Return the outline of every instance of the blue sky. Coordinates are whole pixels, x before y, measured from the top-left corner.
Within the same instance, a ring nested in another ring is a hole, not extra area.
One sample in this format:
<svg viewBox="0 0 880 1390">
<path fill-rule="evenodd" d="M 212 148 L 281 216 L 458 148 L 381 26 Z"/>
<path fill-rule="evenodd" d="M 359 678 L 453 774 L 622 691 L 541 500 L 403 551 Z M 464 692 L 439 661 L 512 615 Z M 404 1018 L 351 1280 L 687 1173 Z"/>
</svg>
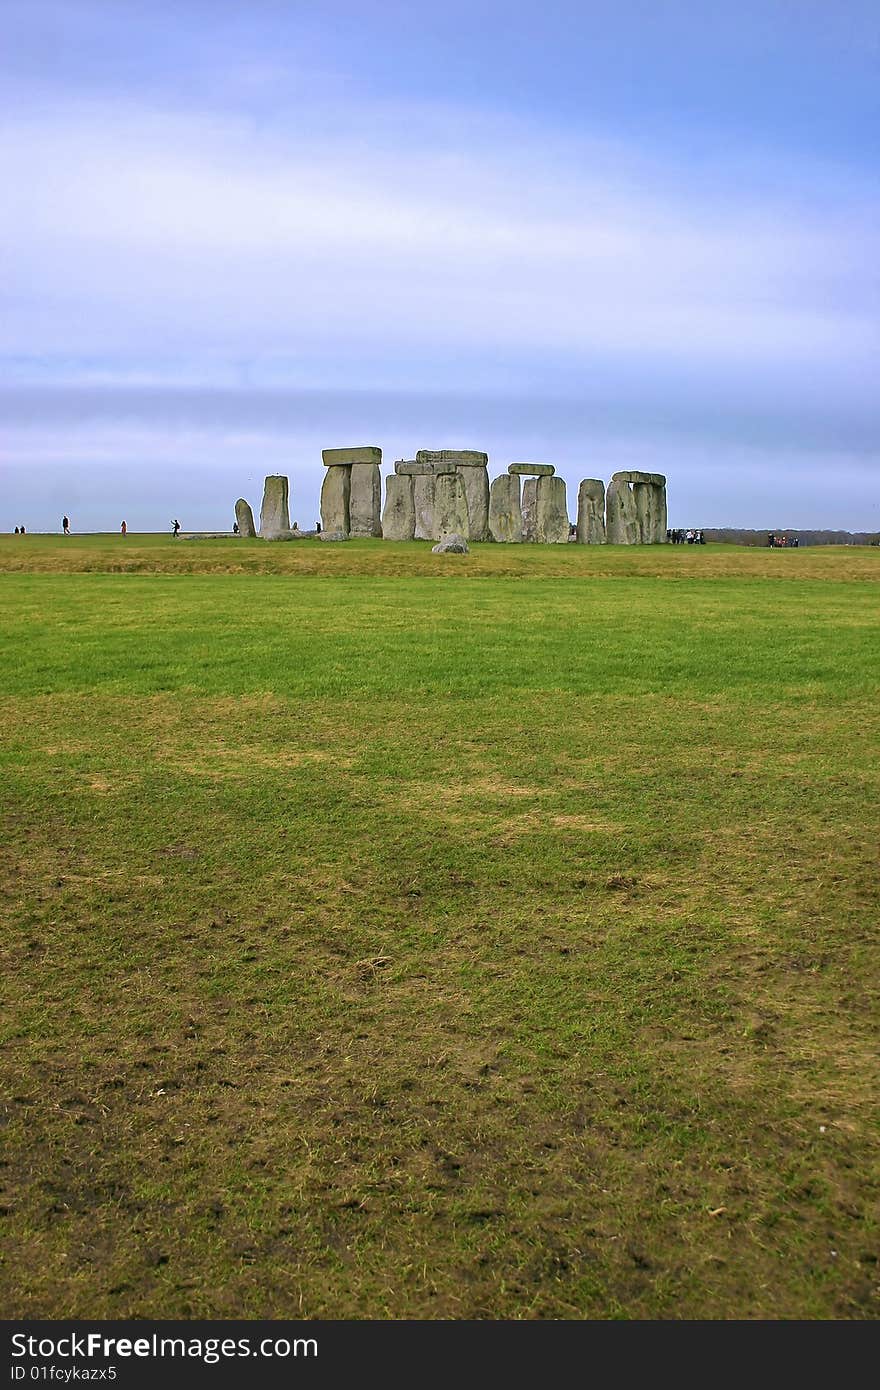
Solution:
<svg viewBox="0 0 880 1390">
<path fill-rule="evenodd" d="M 287 471 L 300 526 L 316 520 L 323 446 L 379 443 L 389 465 L 421 447 L 487 448 L 493 475 L 514 460 L 552 461 L 568 481 L 571 511 L 578 479 L 636 466 L 668 474 L 671 524 L 880 528 L 880 299 L 877 268 L 880 15 L 876 3 L 818 0 L 619 0 L 615 3 L 294 3 L 179 0 L 174 4 L 5 2 L 0 26 L 0 166 L 5 208 L 0 227 L 0 528 L 53 529 L 67 510 L 76 529 L 163 529 L 177 515 L 187 528 L 228 526 L 237 495 L 258 504 L 264 472 Z"/>
</svg>

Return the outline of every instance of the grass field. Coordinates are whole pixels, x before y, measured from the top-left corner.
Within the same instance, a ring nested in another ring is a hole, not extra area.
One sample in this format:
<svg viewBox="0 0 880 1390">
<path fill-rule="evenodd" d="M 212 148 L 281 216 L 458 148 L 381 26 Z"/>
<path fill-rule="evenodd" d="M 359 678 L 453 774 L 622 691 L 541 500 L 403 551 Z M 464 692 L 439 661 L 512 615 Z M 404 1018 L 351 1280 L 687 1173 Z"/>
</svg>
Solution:
<svg viewBox="0 0 880 1390">
<path fill-rule="evenodd" d="M 880 822 L 880 550 L 771 551 L 713 547 L 475 547 L 470 556 L 432 556 L 428 544 L 199 542 L 135 536 L 0 538 L 3 1034 L 6 1081 L 2 1293 L 6 1317 L 875 1318 L 880 1311 L 877 1011 L 878 826 Z"/>
</svg>

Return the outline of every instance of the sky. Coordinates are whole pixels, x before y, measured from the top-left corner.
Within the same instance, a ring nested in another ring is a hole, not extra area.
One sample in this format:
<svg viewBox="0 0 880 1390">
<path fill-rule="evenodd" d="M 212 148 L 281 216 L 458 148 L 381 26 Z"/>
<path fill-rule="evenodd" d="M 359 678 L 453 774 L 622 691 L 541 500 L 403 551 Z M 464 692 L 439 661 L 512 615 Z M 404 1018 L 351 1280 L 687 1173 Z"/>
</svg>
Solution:
<svg viewBox="0 0 880 1390">
<path fill-rule="evenodd" d="M 229 529 L 237 496 L 258 508 L 265 473 L 289 474 L 292 516 L 304 529 L 318 519 L 322 447 L 379 444 L 387 471 L 421 447 L 486 449 L 493 477 L 513 461 L 551 462 L 566 480 L 572 515 L 579 480 L 633 467 L 667 474 L 670 525 L 880 530 L 880 183 L 880 8 L 870 0 L 530 0 L 237 0 L 3 0 L 0 40 L 0 529 L 54 530 L 67 512 L 75 530 L 163 530 L 177 516 L 185 529 Z"/>
</svg>

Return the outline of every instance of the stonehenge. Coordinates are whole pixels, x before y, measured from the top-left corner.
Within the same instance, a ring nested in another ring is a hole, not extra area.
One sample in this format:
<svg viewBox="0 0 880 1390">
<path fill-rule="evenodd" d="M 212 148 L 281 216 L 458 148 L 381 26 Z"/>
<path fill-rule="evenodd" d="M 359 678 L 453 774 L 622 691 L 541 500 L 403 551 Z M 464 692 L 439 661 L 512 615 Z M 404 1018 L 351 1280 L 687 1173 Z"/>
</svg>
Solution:
<svg viewBox="0 0 880 1390">
<path fill-rule="evenodd" d="M 468 542 L 563 544 L 574 538 L 580 544 L 655 544 L 667 541 L 666 478 L 661 474 L 629 470 L 615 472 L 606 488 L 600 478 L 583 479 L 578 488 L 576 528 L 569 522 L 565 479 L 556 475 L 554 464 L 513 463 L 489 484 L 487 453 L 473 450 L 419 450 L 413 459 L 396 460 L 393 474 L 386 478 L 384 509 L 382 502 L 381 449 L 375 445 L 322 450 L 325 475 L 321 492 L 321 539 L 380 538 L 396 541 L 423 540 L 441 541 L 459 534 Z M 241 497 L 234 505 L 240 535 L 281 541 L 309 535 L 289 528 L 289 480 L 284 475 L 268 475 L 265 481 L 258 533 L 250 505 Z"/>
<path fill-rule="evenodd" d="M 652 544 L 665 542 L 667 525 L 666 492 L 666 479 L 664 475 L 630 470 L 614 473 L 606 493 L 606 539 L 609 544 Z"/>
<path fill-rule="evenodd" d="M 381 504 L 381 448 L 374 446 L 356 446 L 322 450 L 322 461 L 327 471 L 321 493 L 321 521 L 324 532 L 340 532 L 347 536 L 382 537 Z"/>
<path fill-rule="evenodd" d="M 577 542 L 581 544 L 604 544 L 606 539 L 605 524 L 605 490 L 603 482 L 598 479 L 585 479 L 579 484 L 576 532 Z"/>
</svg>

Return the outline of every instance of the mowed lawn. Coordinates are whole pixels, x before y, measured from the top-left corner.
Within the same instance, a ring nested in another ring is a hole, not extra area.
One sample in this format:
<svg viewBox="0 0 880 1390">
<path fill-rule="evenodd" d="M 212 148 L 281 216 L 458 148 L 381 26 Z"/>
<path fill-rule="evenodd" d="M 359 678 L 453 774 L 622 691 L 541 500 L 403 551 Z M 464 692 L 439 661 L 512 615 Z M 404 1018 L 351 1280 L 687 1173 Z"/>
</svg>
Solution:
<svg viewBox="0 0 880 1390">
<path fill-rule="evenodd" d="M 470 556 L 431 556 L 429 545 L 198 542 L 132 537 L 0 539 L 3 1035 L 5 1093 L 2 1299 L 6 1317 L 875 1318 L 880 1310 L 877 948 L 880 821 L 880 550 L 766 551 L 718 547 L 475 547 Z"/>
</svg>

